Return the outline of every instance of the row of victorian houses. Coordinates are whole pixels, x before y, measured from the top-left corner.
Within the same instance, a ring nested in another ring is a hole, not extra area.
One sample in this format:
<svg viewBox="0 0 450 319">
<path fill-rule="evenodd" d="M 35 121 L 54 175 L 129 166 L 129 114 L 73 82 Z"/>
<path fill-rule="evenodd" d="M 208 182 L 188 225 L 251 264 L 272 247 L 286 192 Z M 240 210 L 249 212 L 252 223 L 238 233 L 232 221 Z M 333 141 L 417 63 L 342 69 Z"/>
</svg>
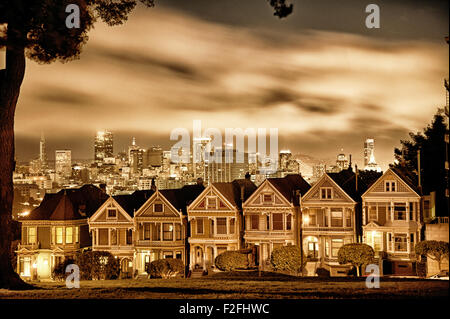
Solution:
<svg viewBox="0 0 450 319">
<path fill-rule="evenodd" d="M 262 269 L 270 269 L 270 257 L 274 248 L 286 245 L 299 245 L 302 237 L 302 245 L 308 261 L 307 270 L 312 275 L 317 267 L 328 268 L 332 275 L 345 275 L 350 268 L 337 262 L 338 249 L 347 243 L 364 242 L 373 247 L 379 264 L 384 274 L 413 274 L 416 260 L 414 244 L 422 240 L 421 196 L 410 180 L 396 169 L 389 169 L 383 175 L 370 172 L 354 173 L 351 168 L 338 173 L 326 173 L 312 187 L 299 175 L 288 175 L 283 178 L 269 178 L 257 187 L 249 178 L 226 183 L 213 183 L 205 188 L 201 182 L 178 189 L 157 190 L 155 186 L 150 190 L 137 191 L 129 195 L 108 196 L 104 191 L 92 185 L 86 185 L 78 189 L 67 189 L 55 194 L 47 194 L 39 207 L 22 219 L 22 239 L 17 251 L 17 272 L 25 279 L 46 279 L 51 277 L 51 271 L 56 264 L 84 249 L 108 251 L 120 259 L 121 271 L 125 274 L 145 274 L 145 265 L 155 260 L 163 258 L 177 258 L 183 260 L 188 270 L 214 270 L 214 258 L 226 250 L 252 249 L 254 264 Z"/>
</svg>

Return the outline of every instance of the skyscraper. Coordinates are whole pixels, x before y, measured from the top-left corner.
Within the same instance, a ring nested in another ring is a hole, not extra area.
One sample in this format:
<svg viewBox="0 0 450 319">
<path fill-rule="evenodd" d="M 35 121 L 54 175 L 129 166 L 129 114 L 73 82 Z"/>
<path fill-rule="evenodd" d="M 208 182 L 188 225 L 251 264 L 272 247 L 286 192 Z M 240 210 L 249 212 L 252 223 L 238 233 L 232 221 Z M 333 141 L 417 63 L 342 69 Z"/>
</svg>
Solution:
<svg viewBox="0 0 450 319">
<path fill-rule="evenodd" d="M 367 138 L 364 143 L 364 166 L 367 166 L 369 163 L 371 157 L 374 153 L 374 139 L 370 138 Z"/>
<path fill-rule="evenodd" d="M 44 133 L 41 133 L 40 146 L 40 153 L 39 158 L 41 169 L 41 170 L 45 170 L 48 169 L 48 160 L 46 150 L 46 144 L 45 140 Z"/>
<path fill-rule="evenodd" d="M 99 164 L 103 163 L 105 158 L 108 158 L 113 157 L 113 134 L 110 132 L 105 130 L 103 131 L 98 131 L 96 137 L 95 136 L 94 149 L 94 159 L 97 164 Z"/>
<path fill-rule="evenodd" d="M 374 139 L 369 138 L 365 140 L 364 147 L 364 170 L 371 170 L 379 172 L 381 172 L 381 169 L 377 164 L 375 160 L 374 149 Z"/>
<path fill-rule="evenodd" d="M 72 171 L 71 162 L 71 150 L 56 150 L 55 153 L 55 170 L 58 182 L 62 181 L 66 178 L 71 176 Z"/>
</svg>

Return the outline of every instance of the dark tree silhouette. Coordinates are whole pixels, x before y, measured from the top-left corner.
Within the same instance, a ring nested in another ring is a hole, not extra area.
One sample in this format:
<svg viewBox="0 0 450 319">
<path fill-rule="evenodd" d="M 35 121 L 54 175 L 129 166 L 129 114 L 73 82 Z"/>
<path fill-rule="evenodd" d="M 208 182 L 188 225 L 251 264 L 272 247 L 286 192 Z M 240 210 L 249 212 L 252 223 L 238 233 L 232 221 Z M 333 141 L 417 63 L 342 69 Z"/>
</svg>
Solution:
<svg viewBox="0 0 450 319">
<path fill-rule="evenodd" d="M 401 170 L 412 178 L 415 185 L 418 185 L 418 151 L 420 148 L 421 179 L 422 193 L 425 195 L 435 191 L 436 193 L 436 212 L 437 216 L 448 216 L 448 209 L 445 194 L 446 185 L 445 156 L 446 151 L 445 140 L 446 125 L 442 109 L 438 109 L 437 113 L 435 114 L 431 124 L 424 128 L 423 132 L 413 133 L 409 133 L 410 140 L 401 140 L 402 147 L 394 150 L 397 162 L 394 166 Z"/>
<path fill-rule="evenodd" d="M 121 24 L 127 20 L 129 14 L 136 6 L 140 2 L 148 7 L 154 6 L 154 0 L 0 0 L 0 48 L 6 48 L 6 69 L 0 70 L 0 288 L 20 289 L 29 287 L 20 278 L 13 269 L 9 255 L 12 237 L 11 231 L 12 217 L 13 190 L 12 175 L 15 167 L 14 156 L 14 115 L 25 71 L 25 63 L 26 57 L 39 63 L 50 63 L 57 60 L 64 62 L 79 58 L 83 45 L 88 41 L 88 33 L 96 21 L 100 20 L 112 26 Z M 65 10 L 68 4 L 76 4 L 80 9 L 80 28 L 67 28 L 65 22 L 68 14 Z M 275 10 L 274 14 L 280 18 L 285 17 L 292 12 L 292 5 L 288 6 L 284 0 L 275 1 L 271 0 L 270 4 Z"/>
</svg>

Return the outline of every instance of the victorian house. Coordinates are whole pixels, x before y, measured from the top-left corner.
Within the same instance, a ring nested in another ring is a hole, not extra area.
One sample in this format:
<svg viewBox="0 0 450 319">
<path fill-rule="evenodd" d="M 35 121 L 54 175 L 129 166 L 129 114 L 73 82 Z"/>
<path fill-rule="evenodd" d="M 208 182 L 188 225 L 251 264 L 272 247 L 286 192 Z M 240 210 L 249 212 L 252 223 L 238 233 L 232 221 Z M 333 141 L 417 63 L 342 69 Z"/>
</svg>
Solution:
<svg viewBox="0 0 450 319">
<path fill-rule="evenodd" d="M 302 229 L 303 245 L 303 249 L 306 255 L 308 261 L 307 268 L 309 275 L 315 275 L 315 271 L 318 266 L 329 270 L 332 276 L 346 276 L 349 270 L 349 265 L 340 265 L 338 262 L 338 254 L 339 248 L 346 244 L 357 242 L 359 233 L 357 228 L 359 224 L 357 216 L 361 214 L 360 196 L 367 188 L 366 181 L 353 172 L 352 169 L 346 169 L 338 173 L 325 173 L 301 199 L 301 205 L 303 225 Z"/>
<path fill-rule="evenodd" d="M 108 198 L 98 210 L 88 219 L 89 229 L 92 240 L 92 250 L 96 251 L 108 251 L 120 260 L 120 265 L 122 276 L 130 277 L 134 274 L 135 264 L 135 244 L 136 234 L 134 226 L 134 214 L 151 196 L 155 192 L 152 190 L 136 191 L 129 195 L 120 195 Z"/>
<path fill-rule="evenodd" d="M 81 188 L 62 190 L 55 194 L 46 194 L 40 206 L 31 211 L 29 215 L 19 219 L 22 226 L 22 237 L 17 252 L 17 272 L 24 279 L 41 280 L 50 279 L 54 267 L 66 258 L 72 258 L 85 247 L 91 246 L 91 240 L 87 220 L 108 197 L 103 191 L 92 185 L 85 185 Z"/>
<path fill-rule="evenodd" d="M 252 248 L 256 251 L 255 264 L 260 266 L 264 269 L 270 268 L 270 257 L 274 248 L 287 245 L 298 245 L 300 241 L 299 236 L 300 231 L 299 216 L 299 205 L 300 197 L 306 194 L 311 186 L 298 174 L 288 175 L 283 178 L 272 178 L 266 179 L 248 199 L 243 203 L 244 231 L 244 240 L 247 248 Z"/>
<path fill-rule="evenodd" d="M 190 226 L 189 242 L 190 252 L 190 270 L 199 269 L 207 270 L 214 269 L 214 261 L 217 256 L 223 252 L 229 250 L 237 250 L 242 248 L 242 204 L 256 189 L 256 185 L 248 178 L 226 183 L 211 183 L 187 208 L 187 213 Z"/>
<path fill-rule="evenodd" d="M 420 210 L 421 197 L 418 190 L 407 176 L 401 173 L 398 169 L 390 168 L 362 195 L 363 205 L 363 241 L 374 248 L 379 263 L 381 267 L 381 273 L 387 274 L 410 275 L 415 274 L 415 266 L 416 258 L 414 250 L 415 244 L 422 240 L 421 235 L 422 224 Z"/>
<path fill-rule="evenodd" d="M 157 259 L 170 258 L 176 258 L 182 260 L 185 265 L 189 264 L 187 236 L 188 232 L 188 228 L 186 214 L 186 208 L 199 194 L 205 187 L 199 182 L 197 185 L 189 185 L 179 189 L 174 189 L 156 190 L 154 194 L 134 213 L 134 228 L 136 232 L 135 245 L 135 266 L 139 274 L 146 274 L 146 265 Z"/>
</svg>

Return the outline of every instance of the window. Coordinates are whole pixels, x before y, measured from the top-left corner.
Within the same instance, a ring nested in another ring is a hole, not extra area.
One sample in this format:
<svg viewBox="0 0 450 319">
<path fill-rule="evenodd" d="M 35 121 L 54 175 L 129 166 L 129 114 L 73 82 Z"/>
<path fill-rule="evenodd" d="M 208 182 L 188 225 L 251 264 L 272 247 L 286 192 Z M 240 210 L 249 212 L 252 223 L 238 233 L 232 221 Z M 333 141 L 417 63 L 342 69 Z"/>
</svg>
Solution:
<svg viewBox="0 0 450 319">
<path fill-rule="evenodd" d="M 235 234 L 235 218 L 231 218 L 230 221 L 230 234 Z"/>
<path fill-rule="evenodd" d="M 403 252 L 407 251 L 407 235 L 405 234 L 394 234 L 394 250 L 399 252 Z"/>
<path fill-rule="evenodd" d="M 132 229 L 128 229 L 127 231 L 126 229 L 126 244 L 128 245 L 132 245 Z"/>
<path fill-rule="evenodd" d="M 150 240 L 150 224 L 148 223 L 144 223 L 144 240 Z"/>
<path fill-rule="evenodd" d="M 163 240 L 166 241 L 172 241 L 173 239 L 173 224 L 165 223 L 163 225 Z"/>
<path fill-rule="evenodd" d="M 414 245 L 414 233 L 411 233 L 410 236 L 410 241 L 412 248 Z"/>
<path fill-rule="evenodd" d="M 214 197 L 208 197 L 207 200 L 207 209 L 216 209 L 217 205 L 216 207 L 216 198 Z"/>
<path fill-rule="evenodd" d="M 382 232 L 370 231 L 368 233 L 367 231 L 366 237 L 367 243 L 373 248 L 375 252 L 381 251 L 382 247 L 382 238 L 383 233 Z"/>
<path fill-rule="evenodd" d="M 36 232 L 36 227 L 29 227 L 28 230 L 28 244 L 36 244 L 37 239 Z"/>
<path fill-rule="evenodd" d="M 334 227 L 342 227 L 343 225 L 343 213 L 341 208 L 332 208 L 331 211 L 331 226 Z"/>
<path fill-rule="evenodd" d="M 352 211 L 348 210 L 346 210 L 345 213 L 346 224 L 344 225 L 347 227 L 352 227 L 352 220 L 351 215 L 352 217 Z"/>
<path fill-rule="evenodd" d="M 404 203 L 394 203 L 394 220 L 406 220 L 406 204 Z"/>
<path fill-rule="evenodd" d="M 204 227 L 203 222 L 204 222 L 203 218 L 197 218 L 196 221 L 196 233 L 199 234 L 203 234 L 204 232 Z"/>
<path fill-rule="evenodd" d="M 176 236 L 176 240 L 181 240 L 182 238 L 182 233 L 181 224 L 175 224 L 175 230 Z"/>
<path fill-rule="evenodd" d="M 377 221 L 378 219 L 377 208 L 376 203 L 371 203 L 373 204 L 369 204 L 368 209 L 368 221 Z"/>
<path fill-rule="evenodd" d="M 151 233 L 152 241 L 160 241 L 161 239 L 161 224 L 159 223 L 151 223 Z"/>
<path fill-rule="evenodd" d="M 251 225 L 251 230 L 259 230 L 259 216 L 257 215 L 250 215 Z"/>
<path fill-rule="evenodd" d="M 309 220 L 308 221 L 308 226 L 316 226 L 316 224 L 317 214 L 315 209 L 310 209 L 308 215 Z"/>
<path fill-rule="evenodd" d="M 273 226 L 273 230 L 283 230 L 283 214 L 279 213 L 274 213 L 272 214 Z"/>
<path fill-rule="evenodd" d="M 227 219 L 225 218 L 217 218 L 217 234 L 227 234 Z"/>
<path fill-rule="evenodd" d="M 163 204 L 159 203 L 155 203 L 157 204 L 154 204 L 154 212 L 163 212 Z"/>
<path fill-rule="evenodd" d="M 266 203 L 271 203 L 273 202 L 272 195 L 273 194 L 263 194 L 263 202 Z"/>
<path fill-rule="evenodd" d="M 213 236 L 214 234 L 214 221 L 212 218 L 210 221 L 210 229 L 209 227 L 210 231 L 210 236 Z"/>
<path fill-rule="evenodd" d="M 79 227 L 74 227 L 75 231 L 75 242 L 78 243 L 79 243 Z"/>
<path fill-rule="evenodd" d="M 341 246 L 342 248 L 343 244 L 343 239 L 332 239 L 332 257 L 336 257 L 338 256 L 338 252 Z"/>
<path fill-rule="evenodd" d="M 328 257 L 329 257 L 329 249 L 330 251 L 329 246 L 329 242 L 328 239 L 325 243 L 325 256 Z"/>
<path fill-rule="evenodd" d="M 169 259 L 173 258 L 173 252 L 165 252 L 163 253 L 164 259 Z"/>
<path fill-rule="evenodd" d="M 413 220 L 415 219 L 414 216 L 414 211 L 415 213 L 414 206 L 415 206 L 413 202 L 410 202 L 409 205 L 409 220 Z"/>
<path fill-rule="evenodd" d="M 385 192 L 395 192 L 396 190 L 396 182 L 394 181 L 385 181 Z"/>
<path fill-rule="evenodd" d="M 176 252 L 176 259 L 182 259 L 182 253 L 180 252 Z"/>
<path fill-rule="evenodd" d="M 73 242 L 73 228 L 71 227 L 66 227 L 66 244 L 72 244 Z"/>
<path fill-rule="evenodd" d="M 63 242 L 63 227 L 56 227 L 56 243 L 58 244 L 62 244 Z"/>
<path fill-rule="evenodd" d="M 330 187 L 323 187 L 320 189 L 321 199 L 332 199 L 332 188 Z"/>
<path fill-rule="evenodd" d="M 330 211 L 327 209 L 325 209 L 324 218 L 324 226 L 327 227 L 329 226 L 329 221 Z"/>
<path fill-rule="evenodd" d="M 107 246 L 109 243 L 109 234 L 108 229 L 104 228 L 105 229 L 99 229 L 99 246 Z"/>
<path fill-rule="evenodd" d="M 117 245 L 117 230 L 115 229 L 111 229 L 110 232 L 111 245 Z"/>
<path fill-rule="evenodd" d="M 270 230 L 270 215 L 266 215 L 266 230 Z"/>
<path fill-rule="evenodd" d="M 110 218 L 117 218 L 117 210 L 114 208 L 108 208 L 107 211 L 107 217 Z"/>
<path fill-rule="evenodd" d="M 292 228 L 292 216 L 291 214 L 287 214 L 286 219 L 286 230 L 291 230 Z"/>
</svg>

